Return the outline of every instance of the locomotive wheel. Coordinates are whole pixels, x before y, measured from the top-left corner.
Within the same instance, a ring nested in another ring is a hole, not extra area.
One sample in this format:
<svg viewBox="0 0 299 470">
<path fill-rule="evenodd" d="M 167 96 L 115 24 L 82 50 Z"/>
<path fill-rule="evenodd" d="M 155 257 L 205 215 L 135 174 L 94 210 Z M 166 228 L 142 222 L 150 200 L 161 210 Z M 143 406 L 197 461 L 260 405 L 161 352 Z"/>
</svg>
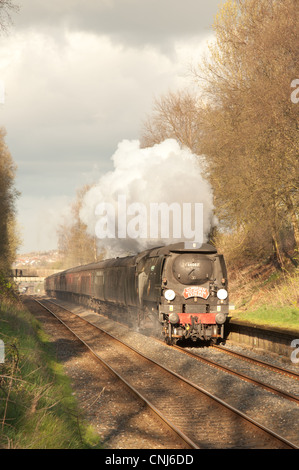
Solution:
<svg viewBox="0 0 299 470">
<path fill-rule="evenodd" d="M 165 339 L 166 344 L 170 346 L 176 345 L 178 341 L 178 339 L 176 338 L 174 338 L 167 336 Z"/>
</svg>

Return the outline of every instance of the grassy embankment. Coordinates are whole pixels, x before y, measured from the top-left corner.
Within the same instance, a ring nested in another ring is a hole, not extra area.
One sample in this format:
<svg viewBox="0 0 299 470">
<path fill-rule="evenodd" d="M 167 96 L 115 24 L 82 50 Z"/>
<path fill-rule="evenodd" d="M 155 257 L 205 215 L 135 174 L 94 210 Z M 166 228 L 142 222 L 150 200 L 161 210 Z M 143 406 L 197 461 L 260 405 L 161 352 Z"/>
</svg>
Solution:
<svg viewBox="0 0 299 470">
<path fill-rule="evenodd" d="M 231 311 L 232 318 L 235 319 L 245 320 L 257 324 L 280 327 L 290 329 L 299 330 L 299 272 L 298 268 L 287 271 L 278 271 L 271 263 L 267 262 L 262 263 L 255 262 L 242 267 L 230 266 L 229 271 L 229 279 L 230 303 L 235 305 L 235 310 Z"/>
<path fill-rule="evenodd" d="M 3 300 L 0 295 L 0 338 L 5 344 L 5 363 L 0 365 L 0 448 L 14 447 L 21 448 L 85 448 L 95 445 L 99 447 L 98 438 L 84 423 L 81 419 L 69 380 L 64 374 L 61 364 L 56 361 L 54 352 L 47 337 L 34 317 L 19 303 L 14 299 Z M 278 271 L 269 261 L 238 264 L 227 256 L 230 298 L 230 303 L 234 304 L 236 309 L 231 312 L 234 319 L 242 319 L 253 323 L 299 330 L 299 270 L 294 268 L 287 271 Z"/>
<path fill-rule="evenodd" d="M 54 351 L 40 325 L 32 315 L 19 302 L 12 298 L 4 300 L 0 296 L 0 338 L 5 344 L 5 362 L 0 364 L 0 448 L 71 449 L 100 447 L 98 436 L 81 420 L 76 401 L 73 395 L 69 380 L 65 375 L 61 364 L 56 361 Z"/>
</svg>

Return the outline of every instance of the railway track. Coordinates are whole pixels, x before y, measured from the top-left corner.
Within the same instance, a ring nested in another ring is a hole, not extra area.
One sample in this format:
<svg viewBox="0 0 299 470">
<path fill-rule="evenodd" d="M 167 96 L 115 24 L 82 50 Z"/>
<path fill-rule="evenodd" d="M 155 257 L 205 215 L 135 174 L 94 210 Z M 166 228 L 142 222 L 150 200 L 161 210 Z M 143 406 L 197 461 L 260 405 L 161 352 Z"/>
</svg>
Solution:
<svg viewBox="0 0 299 470">
<path fill-rule="evenodd" d="M 201 356 L 200 353 L 196 353 L 184 348 L 177 346 L 172 346 L 172 347 L 189 356 L 199 361 L 238 377 L 250 383 L 254 384 L 295 403 L 299 404 L 299 396 L 284 390 L 259 379 L 257 379 L 247 373 L 236 370 L 238 366 L 234 369 L 230 366 L 225 365 L 212 359 Z M 277 374 L 282 374 L 294 380 L 299 380 L 299 374 L 270 364 L 237 352 L 231 351 L 222 347 L 216 346 L 212 346 L 212 348 L 216 349 L 222 353 L 230 354 L 239 359 L 247 362 L 255 366 L 262 367 Z"/>
<path fill-rule="evenodd" d="M 112 372 L 121 380 L 141 399 L 186 443 L 192 448 L 299 448 L 293 443 L 264 426 L 204 389 L 161 364 L 142 354 L 138 351 L 105 331 L 98 328 L 57 304 L 47 300 L 41 302 L 33 299 L 58 319 Z"/>
<path fill-rule="evenodd" d="M 256 358 L 254 358 L 239 352 L 231 350 L 219 345 L 213 345 L 212 347 L 217 350 L 223 352 L 223 353 L 231 355 L 249 363 L 255 364 L 265 368 L 266 369 L 282 374 L 294 379 L 299 380 L 299 374 L 290 370 L 282 368 Z"/>
</svg>

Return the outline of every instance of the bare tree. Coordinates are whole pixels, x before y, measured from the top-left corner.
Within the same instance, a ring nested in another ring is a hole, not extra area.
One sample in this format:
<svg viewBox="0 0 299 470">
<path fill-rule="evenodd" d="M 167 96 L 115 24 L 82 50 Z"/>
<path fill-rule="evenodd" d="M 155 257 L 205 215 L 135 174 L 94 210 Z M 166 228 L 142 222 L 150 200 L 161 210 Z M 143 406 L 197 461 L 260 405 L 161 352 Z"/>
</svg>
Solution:
<svg viewBox="0 0 299 470">
<path fill-rule="evenodd" d="M 151 115 L 144 123 L 141 138 L 141 147 L 147 147 L 159 143 L 168 138 L 172 138 L 177 140 L 183 145 L 187 146 L 193 151 L 197 148 L 198 144 L 200 119 L 200 106 L 198 100 L 195 95 L 188 91 L 180 91 L 176 92 L 170 92 L 159 99 L 155 100 L 153 111 Z"/>
<path fill-rule="evenodd" d="M 12 23 L 12 18 L 11 14 L 14 12 L 15 13 L 19 11 L 19 6 L 15 5 L 12 0 L 0 0 L 0 27 L 2 31 L 7 32 L 7 31 L 9 27 Z"/>
<path fill-rule="evenodd" d="M 88 234 L 86 225 L 80 220 L 80 210 L 82 206 L 82 202 L 85 194 L 90 189 L 90 185 L 86 185 L 78 190 L 76 199 L 71 207 L 72 218 L 72 222 L 70 225 L 66 224 L 59 227 L 58 229 L 59 251 L 63 254 L 65 267 L 72 267 L 77 265 L 81 265 L 93 262 L 98 259 L 96 237 Z"/>
<path fill-rule="evenodd" d="M 215 202 L 220 219 L 226 221 L 228 226 L 242 229 L 250 227 L 252 237 L 264 226 L 264 234 L 272 243 L 276 260 L 282 265 L 282 235 L 289 226 L 289 233 L 293 233 L 294 247 L 299 247 L 298 208 L 298 195 L 299 173 L 298 107 L 290 101 L 290 84 L 297 75 L 299 42 L 298 25 L 299 15 L 297 2 L 293 0 L 278 2 L 274 0 L 228 0 L 221 6 L 214 25 L 216 40 L 210 46 L 210 57 L 196 69 L 196 78 L 206 99 L 207 107 L 202 111 L 201 132 L 198 152 L 206 154 L 211 181 L 215 194 Z"/>
<path fill-rule="evenodd" d="M 10 267 L 14 259 L 18 243 L 16 232 L 14 229 L 15 225 L 15 201 L 18 194 L 14 187 L 14 181 L 16 168 L 5 142 L 5 132 L 3 128 L 0 131 L 0 270 L 2 273 L 6 273 Z"/>
</svg>

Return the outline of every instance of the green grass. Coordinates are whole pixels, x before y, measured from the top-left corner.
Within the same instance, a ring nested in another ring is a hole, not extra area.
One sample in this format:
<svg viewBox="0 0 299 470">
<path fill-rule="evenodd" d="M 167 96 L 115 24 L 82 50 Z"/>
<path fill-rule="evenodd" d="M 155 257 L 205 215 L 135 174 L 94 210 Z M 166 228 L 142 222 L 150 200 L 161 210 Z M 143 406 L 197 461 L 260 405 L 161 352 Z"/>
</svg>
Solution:
<svg viewBox="0 0 299 470">
<path fill-rule="evenodd" d="M 76 400 L 72 394 L 69 378 L 65 375 L 61 364 L 56 361 L 54 351 L 40 325 L 31 314 L 16 302 L 11 300 L 1 303 L 0 308 L 0 337 L 5 343 L 5 362 L 0 365 L 0 448 L 47 449 L 74 449 L 95 447 L 100 449 L 99 438 L 80 416 Z"/>
<path fill-rule="evenodd" d="M 239 312 L 234 312 L 232 316 L 233 319 L 238 319 L 248 321 L 256 324 L 270 326 L 268 327 L 274 326 L 289 329 L 294 329 L 299 331 L 299 308 L 294 306 L 271 306 L 263 305 L 253 311 Z"/>
</svg>

